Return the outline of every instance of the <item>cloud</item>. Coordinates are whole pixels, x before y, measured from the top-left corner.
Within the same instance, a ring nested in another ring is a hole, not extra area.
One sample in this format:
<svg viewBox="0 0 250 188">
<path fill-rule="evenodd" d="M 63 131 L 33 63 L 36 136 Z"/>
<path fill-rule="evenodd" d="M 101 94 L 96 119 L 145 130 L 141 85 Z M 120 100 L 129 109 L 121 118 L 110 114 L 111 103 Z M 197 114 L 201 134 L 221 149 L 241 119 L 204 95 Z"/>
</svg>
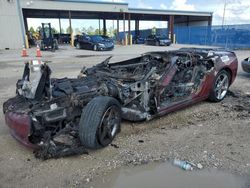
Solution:
<svg viewBox="0 0 250 188">
<path fill-rule="evenodd" d="M 195 10 L 195 6 L 193 4 L 189 4 L 188 5 L 187 0 L 174 0 L 171 5 L 170 8 L 170 9 L 177 10 L 182 10 L 191 11 Z"/>
<path fill-rule="evenodd" d="M 161 3 L 160 6 L 161 9 L 167 9 L 167 6 L 163 3 Z"/>
<path fill-rule="evenodd" d="M 250 1 L 242 0 L 227 0 L 225 12 L 225 16 L 224 23 L 225 25 L 230 24 L 249 24 L 250 22 Z M 220 3 L 222 4 L 217 5 L 214 10 L 213 23 L 214 24 L 218 25 L 222 24 L 223 14 L 224 7 L 224 3 Z"/>
<path fill-rule="evenodd" d="M 152 29 L 153 27 L 160 28 L 167 28 L 167 21 L 140 21 L 140 29 Z"/>
<path fill-rule="evenodd" d="M 154 7 L 147 5 L 149 4 L 146 4 L 144 0 L 138 0 L 138 4 L 137 7 L 140 8 L 151 9 Z"/>
</svg>

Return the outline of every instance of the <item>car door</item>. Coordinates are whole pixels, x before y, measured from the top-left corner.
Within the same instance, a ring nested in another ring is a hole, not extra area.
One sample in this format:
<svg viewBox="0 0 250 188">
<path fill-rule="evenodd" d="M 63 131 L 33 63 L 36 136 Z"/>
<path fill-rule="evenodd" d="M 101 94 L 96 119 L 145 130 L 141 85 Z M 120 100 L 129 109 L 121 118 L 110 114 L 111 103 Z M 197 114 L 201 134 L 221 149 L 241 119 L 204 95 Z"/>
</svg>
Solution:
<svg viewBox="0 0 250 188">
<path fill-rule="evenodd" d="M 147 44 L 152 45 L 153 36 L 151 35 L 149 35 L 147 39 Z"/>
<path fill-rule="evenodd" d="M 81 40 L 80 44 L 81 42 L 81 47 L 85 49 L 88 49 L 90 37 L 86 35 L 82 36 Z"/>
<path fill-rule="evenodd" d="M 182 107 L 194 102 L 201 100 L 203 96 L 200 94 L 206 82 L 207 76 L 209 76 L 208 72 L 203 65 L 193 62 L 192 58 L 182 56 L 184 57 L 172 57 L 176 58 L 173 63 L 170 67 L 165 73 L 162 77 L 159 83 L 157 91 L 158 91 L 157 96 L 157 102 L 158 106 L 157 108 L 159 113 L 162 113 L 174 110 Z"/>
<path fill-rule="evenodd" d="M 86 44 L 85 42 L 86 46 L 86 49 L 92 50 L 93 48 L 93 42 L 91 37 L 90 36 L 86 36 Z"/>
</svg>

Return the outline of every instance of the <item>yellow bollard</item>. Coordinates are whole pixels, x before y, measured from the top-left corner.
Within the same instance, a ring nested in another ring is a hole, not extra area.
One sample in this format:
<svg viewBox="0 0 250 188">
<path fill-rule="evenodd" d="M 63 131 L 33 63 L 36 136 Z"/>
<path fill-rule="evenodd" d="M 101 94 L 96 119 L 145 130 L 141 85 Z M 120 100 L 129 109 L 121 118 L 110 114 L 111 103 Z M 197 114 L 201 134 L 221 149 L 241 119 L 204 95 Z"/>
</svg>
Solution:
<svg viewBox="0 0 250 188">
<path fill-rule="evenodd" d="M 176 36 L 177 35 L 173 34 L 173 44 L 176 44 Z"/>
<path fill-rule="evenodd" d="M 126 32 L 125 37 L 125 46 L 129 45 L 128 44 L 128 34 Z"/>
<path fill-rule="evenodd" d="M 74 47 L 74 36 L 72 32 L 71 35 L 71 46 Z"/>
<path fill-rule="evenodd" d="M 29 44 L 27 35 L 25 35 L 25 43 L 26 49 L 29 49 Z"/>
<path fill-rule="evenodd" d="M 130 45 L 132 45 L 132 39 L 133 35 L 130 35 Z"/>
</svg>

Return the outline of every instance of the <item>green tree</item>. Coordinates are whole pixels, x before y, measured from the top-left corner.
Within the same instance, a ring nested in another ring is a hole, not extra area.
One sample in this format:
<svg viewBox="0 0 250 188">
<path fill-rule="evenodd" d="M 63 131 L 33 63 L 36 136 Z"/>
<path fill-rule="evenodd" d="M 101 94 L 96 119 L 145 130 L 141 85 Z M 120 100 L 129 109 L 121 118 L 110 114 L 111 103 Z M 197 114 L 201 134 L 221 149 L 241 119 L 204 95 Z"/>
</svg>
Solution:
<svg viewBox="0 0 250 188">
<path fill-rule="evenodd" d="M 35 32 L 34 28 L 31 26 L 29 30 L 30 33 L 34 34 Z"/>
<path fill-rule="evenodd" d="M 71 29 L 69 25 L 66 30 L 66 33 L 71 34 L 73 32 L 72 27 Z"/>
<path fill-rule="evenodd" d="M 61 34 L 65 33 L 65 32 L 63 28 L 61 28 Z"/>
<path fill-rule="evenodd" d="M 152 35 L 156 35 L 156 27 L 153 27 L 151 33 Z"/>
<path fill-rule="evenodd" d="M 87 29 L 84 27 L 82 27 L 81 32 L 83 33 L 87 33 Z"/>
<path fill-rule="evenodd" d="M 113 36 L 116 36 L 117 34 L 117 29 L 114 29 L 113 32 Z"/>
<path fill-rule="evenodd" d="M 87 34 L 91 35 L 95 34 L 95 31 L 93 27 L 91 25 L 87 30 Z"/>
<path fill-rule="evenodd" d="M 36 32 L 40 32 L 42 28 L 41 26 L 38 26 L 36 30 Z"/>
<path fill-rule="evenodd" d="M 75 32 L 74 30 L 75 34 L 81 34 L 81 32 L 79 28 L 75 28 Z"/>
<path fill-rule="evenodd" d="M 101 32 L 100 33 L 99 29 L 96 29 L 94 33 L 97 35 L 99 35 Z"/>
<path fill-rule="evenodd" d="M 59 33 L 55 28 L 51 28 L 52 32 L 52 34 L 58 34 Z"/>
</svg>

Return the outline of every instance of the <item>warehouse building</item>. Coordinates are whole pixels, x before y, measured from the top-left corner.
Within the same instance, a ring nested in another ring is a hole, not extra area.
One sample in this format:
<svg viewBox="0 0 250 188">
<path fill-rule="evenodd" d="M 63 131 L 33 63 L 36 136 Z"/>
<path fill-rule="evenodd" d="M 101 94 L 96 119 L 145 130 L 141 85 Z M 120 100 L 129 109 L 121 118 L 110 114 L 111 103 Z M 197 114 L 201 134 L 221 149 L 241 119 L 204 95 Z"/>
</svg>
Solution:
<svg viewBox="0 0 250 188">
<path fill-rule="evenodd" d="M 135 30 L 138 35 L 141 21 L 166 21 L 168 24 L 168 34 L 172 40 L 173 38 L 174 25 L 183 25 L 188 26 L 197 25 L 195 26 L 204 25 L 211 25 L 212 21 L 212 12 L 184 11 L 163 10 L 157 9 L 146 9 L 130 8 L 128 3 L 118 3 L 98 1 L 74 0 L 0 0 L 0 22 L 1 26 L 0 35 L 1 36 L 0 43 L 0 49 L 17 49 L 22 47 L 25 43 L 25 36 L 28 29 L 27 18 L 55 18 L 59 20 L 62 19 L 69 19 L 69 23 L 71 23 L 71 19 L 95 19 L 102 20 L 103 24 L 103 32 L 106 33 L 106 20 L 117 20 L 117 28 L 121 28 L 119 26 L 119 20 L 123 20 L 123 31 L 125 31 L 125 23 L 128 23 L 128 34 L 130 34 L 131 20 L 135 20 Z M 119 29 L 116 31 L 119 32 Z"/>
</svg>

